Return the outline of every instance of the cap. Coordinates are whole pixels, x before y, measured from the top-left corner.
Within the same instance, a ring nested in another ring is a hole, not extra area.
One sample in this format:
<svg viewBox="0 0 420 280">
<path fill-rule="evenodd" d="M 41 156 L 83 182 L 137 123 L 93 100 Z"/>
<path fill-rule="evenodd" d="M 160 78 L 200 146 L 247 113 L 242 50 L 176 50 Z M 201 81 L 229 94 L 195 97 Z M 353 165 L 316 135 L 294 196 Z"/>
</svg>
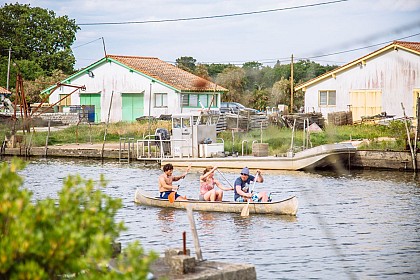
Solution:
<svg viewBox="0 0 420 280">
<path fill-rule="evenodd" d="M 249 171 L 248 167 L 244 167 L 241 172 L 241 174 L 249 175 Z"/>
</svg>

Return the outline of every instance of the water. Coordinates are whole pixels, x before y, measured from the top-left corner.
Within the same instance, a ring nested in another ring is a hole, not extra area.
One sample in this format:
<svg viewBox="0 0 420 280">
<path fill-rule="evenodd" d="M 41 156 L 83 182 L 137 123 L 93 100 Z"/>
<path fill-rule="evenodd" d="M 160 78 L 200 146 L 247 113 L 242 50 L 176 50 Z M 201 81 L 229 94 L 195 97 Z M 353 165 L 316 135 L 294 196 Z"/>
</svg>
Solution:
<svg viewBox="0 0 420 280">
<path fill-rule="evenodd" d="M 204 259 L 241 263 L 253 263 L 256 267 L 258 279 L 420 279 L 420 180 L 411 173 L 388 171 L 353 171 L 349 174 L 266 171 L 263 175 L 266 182 L 255 186 L 256 190 L 266 189 L 272 192 L 274 199 L 281 199 L 295 194 L 299 201 L 299 211 L 297 217 L 265 215 L 253 215 L 245 219 L 238 214 L 222 213 L 194 213 Z M 66 175 L 78 173 L 84 177 L 99 180 L 99 174 L 104 174 L 109 183 L 104 190 L 108 195 L 123 199 L 123 208 L 119 211 L 117 219 L 124 221 L 127 229 L 120 237 L 123 246 L 138 239 L 145 249 L 161 253 L 168 247 L 182 247 L 182 232 L 187 231 L 187 246 L 195 256 L 189 223 L 185 211 L 145 207 L 133 203 L 136 187 L 157 193 L 157 177 L 161 172 L 157 166 L 145 166 L 138 163 L 120 165 L 116 163 L 101 164 L 94 161 L 48 160 L 33 160 L 22 173 L 25 178 L 24 187 L 33 190 L 35 199 L 56 196 Z M 180 181 L 181 186 L 180 193 L 192 197 L 198 197 L 198 183 L 201 170 L 197 169 L 189 173 L 186 179 Z M 239 167 L 237 171 L 222 171 L 231 184 L 241 171 Z M 233 192 L 225 192 L 225 199 L 233 200 Z M 226 181 L 217 173 L 217 178 L 227 187 Z M 185 170 L 175 168 L 175 176 Z"/>
</svg>

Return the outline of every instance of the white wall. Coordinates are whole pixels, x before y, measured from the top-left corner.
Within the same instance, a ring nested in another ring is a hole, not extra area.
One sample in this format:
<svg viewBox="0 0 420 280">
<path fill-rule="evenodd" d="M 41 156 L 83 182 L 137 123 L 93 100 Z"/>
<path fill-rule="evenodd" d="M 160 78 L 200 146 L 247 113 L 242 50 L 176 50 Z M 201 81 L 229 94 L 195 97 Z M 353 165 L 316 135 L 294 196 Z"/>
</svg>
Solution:
<svg viewBox="0 0 420 280">
<path fill-rule="evenodd" d="M 180 98 L 180 94 L 173 89 L 158 82 L 152 82 L 149 78 L 134 72 L 132 72 L 128 69 L 112 62 L 106 62 L 91 70 L 95 77 L 91 77 L 86 73 L 72 80 L 71 84 L 80 86 L 85 85 L 86 89 L 85 93 L 101 93 L 101 121 L 104 122 L 107 120 L 112 91 L 113 95 L 110 117 L 110 122 L 116 122 L 122 120 L 122 93 L 139 93 L 144 92 L 144 115 L 149 116 L 150 89 L 152 92 L 152 99 L 150 105 L 151 110 L 150 115 L 158 117 L 162 114 L 170 114 L 181 113 Z M 168 108 L 154 108 L 153 93 L 168 93 Z M 67 94 L 73 91 L 75 88 L 65 86 L 58 89 L 50 96 L 49 103 L 53 104 L 59 100 L 59 94 Z M 80 90 L 78 90 L 71 95 L 71 105 L 80 105 Z M 199 109 L 188 109 L 184 108 L 182 113 L 187 113 L 191 111 L 196 111 Z"/>
<path fill-rule="evenodd" d="M 312 112 L 313 108 L 317 112 L 322 112 L 326 119 L 329 112 L 347 111 L 350 104 L 350 97 L 349 92 L 352 90 L 380 90 L 382 93 L 382 111 L 386 112 L 390 115 L 402 116 L 401 102 L 403 102 L 407 115 L 412 116 L 416 114 L 413 111 L 413 89 L 420 89 L 420 56 L 414 54 L 401 49 L 385 52 L 366 61 L 366 64 L 361 66 L 357 65 L 352 68 L 337 74 L 335 79 L 331 77 L 308 87 L 305 93 L 305 112 Z M 335 107 L 321 108 L 318 104 L 318 94 L 319 90 L 336 90 L 337 96 L 337 102 Z"/>
</svg>

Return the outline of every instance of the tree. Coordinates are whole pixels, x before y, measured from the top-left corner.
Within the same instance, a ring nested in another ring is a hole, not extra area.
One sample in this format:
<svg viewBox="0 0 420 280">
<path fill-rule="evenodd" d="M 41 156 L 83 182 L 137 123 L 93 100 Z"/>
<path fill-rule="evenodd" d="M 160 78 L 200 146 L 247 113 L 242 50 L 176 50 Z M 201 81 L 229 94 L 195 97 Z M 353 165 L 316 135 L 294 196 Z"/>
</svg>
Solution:
<svg viewBox="0 0 420 280">
<path fill-rule="evenodd" d="M 198 64 L 195 69 L 195 75 L 196 75 L 207 80 L 211 80 L 211 76 L 210 78 L 206 65 L 202 64 Z"/>
<path fill-rule="evenodd" d="M 192 57 L 185 57 L 185 56 L 176 59 L 176 66 L 182 69 L 191 73 L 195 73 L 196 65 L 196 59 L 195 59 Z"/>
<path fill-rule="evenodd" d="M 271 96 L 269 103 L 273 106 L 277 106 L 279 104 L 285 104 L 290 106 L 290 81 L 282 77 L 281 78 L 281 79 L 274 84 L 272 89 Z"/>
<path fill-rule="evenodd" d="M 57 201 L 49 198 L 31 203 L 31 193 L 27 190 L 20 190 L 23 179 L 16 173 L 24 167 L 22 160 L 14 159 L 9 166 L 5 161 L 0 166 L 0 230 L 0 279 L 61 279 L 71 275 L 71 279 L 146 279 L 150 263 L 158 256 L 154 253 L 144 256 L 144 252 L 138 243 L 130 244 L 124 252 L 125 256 L 124 261 L 119 255 L 117 271 L 109 270 L 104 266 L 110 262 L 112 251 L 110 245 L 124 228 L 123 223 L 116 223 L 114 219 L 118 210 L 121 206 L 121 201 L 110 197 L 102 193 L 98 188 L 105 185 L 102 178 L 99 186 L 95 186 L 92 180 L 84 180 L 78 176 L 70 176 L 65 179 L 63 188 L 59 193 Z"/>
<path fill-rule="evenodd" d="M 222 73 L 226 68 L 230 68 L 235 66 L 234 65 L 228 64 L 215 64 L 211 63 L 213 64 L 206 65 L 208 73 L 213 80 L 216 80 L 218 74 Z"/>
<path fill-rule="evenodd" d="M 27 99 L 28 102 L 33 103 L 37 103 L 43 101 L 44 96 L 41 96 L 41 91 L 47 86 L 51 86 L 49 85 L 55 84 L 63 80 L 67 77 L 61 70 L 54 70 L 51 75 L 52 76 L 41 76 L 35 79 L 36 80 L 24 81 L 23 84 L 24 88 Z"/>
<path fill-rule="evenodd" d="M 253 92 L 251 99 L 251 104 L 253 104 L 253 106 L 250 106 L 260 111 L 264 111 L 266 108 L 268 104 L 269 96 L 269 92 L 265 89 L 260 88 L 262 87 L 257 87 Z"/>
<path fill-rule="evenodd" d="M 242 97 L 244 93 L 245 79 L 245 71 L 238 67 L 235 66 L 224 69 L 223 72 L 218 75 L 216 82 L 230 91 L 222 96 L 222 100 L 230 102 L 235 101 L 239 101 L 241 97 Z"/>
<path fill-rule="evenodd" d="M 17 4 L 6 4 L 0 8 L 0 43 L 2 70 L 7 62 L 8 54 L 7 49 L 12 48 L 12 61 L 16 64 L 19 69 L 25 68 L 24 61 L 29 61 L 35 65 L 30 67 L 42 69 L 43 73 L 38 71 L 39 75 L 43 74 L 50 75 L 54 69 L 58 69 L 67 74 L 73 73 L 75 60 L 74 56 L 70 47 L 74 42 L 76 38 L 76 32 L 80 29 L 76 24 L 74 19 L 70 19 L 66 16 L 56 17 L 56 14 L 52 11 L 28 5 Z M 24 76 L 24 79 L 30 79 L 35 78 L 30 76 Z"/>
</svg>

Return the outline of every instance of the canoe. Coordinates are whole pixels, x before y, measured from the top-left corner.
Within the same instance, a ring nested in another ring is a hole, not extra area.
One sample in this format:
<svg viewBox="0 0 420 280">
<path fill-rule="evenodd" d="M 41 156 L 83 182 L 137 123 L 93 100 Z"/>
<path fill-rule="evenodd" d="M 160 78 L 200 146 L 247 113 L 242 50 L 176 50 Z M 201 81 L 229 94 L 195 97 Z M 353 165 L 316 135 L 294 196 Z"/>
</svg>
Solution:
<svg viewBox="0 0 420 280">
<path fill-rule="evenodd" d="M 170 204 L 169 200 L 160 198 L 146 193 L 137 188 L 135 195 L 135 202 L 142 205 L 170 208 L 186 209 L 189 204 L 191 206 L 193 211 L 223 212 L 230 213 L 241 213 L 242 210 L 247 203 L 245 202 L 224 201 L 220 202 L 202 201 L 195 199 L 190 199 L 183 201 L 176 201 Z M 280 201 L 266 202 L 249 202 L 249 214 L 264 214 L 287 215 L 296 216 L 298 208 L 298 202 L 297 197 L 293 196 Z"/>
</svg>

